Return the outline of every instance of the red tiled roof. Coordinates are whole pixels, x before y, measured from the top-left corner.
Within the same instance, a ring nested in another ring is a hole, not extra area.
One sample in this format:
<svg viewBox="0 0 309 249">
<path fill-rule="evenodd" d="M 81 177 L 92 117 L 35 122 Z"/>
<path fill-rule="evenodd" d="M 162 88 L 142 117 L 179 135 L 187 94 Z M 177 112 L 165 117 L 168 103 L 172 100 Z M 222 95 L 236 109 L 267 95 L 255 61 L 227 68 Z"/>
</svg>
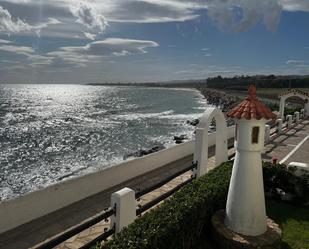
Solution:
<svg viewBox="0 0 309 249">
<path fill-rule="evenodd" d="M 249 120 L 251 119 L 255 119 L 259 120 L 263 118 L 266 119 L 275 119 L 276 115 L 273 113 L 271 111 L 263 102 L 259 101 L 257 97 L 256 96 L 256 88 L 254 85 L 250 85 L 248 91 L 248 95 L 245 100 L 244 100 L 237 106 L 227 113 L 227 116 L 232 118 L 241 119 L 245 119 Z"/>
</svg>

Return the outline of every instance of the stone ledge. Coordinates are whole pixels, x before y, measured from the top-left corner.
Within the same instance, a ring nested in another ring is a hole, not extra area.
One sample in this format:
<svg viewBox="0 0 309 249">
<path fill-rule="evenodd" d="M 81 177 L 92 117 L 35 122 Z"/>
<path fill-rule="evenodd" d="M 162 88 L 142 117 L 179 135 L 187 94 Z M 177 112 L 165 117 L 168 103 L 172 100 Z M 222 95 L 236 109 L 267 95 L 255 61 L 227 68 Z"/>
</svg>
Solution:
<svg viewBox="0 0 309 249">
<path fill-rule="evenodd" d="M 277 249 L 281 249 L 281 230 L 278 225 L 272 220 L 268 218 L 267 221 L 267 231 L 263 234 L 259 236 L 248 236 L 236 233 L 231 230 L 225 226 L 224 222 L 225 214 L 225 210 L 219 210 L 213 215 L 211 219 L 213 234 L 214 241 L 218 249 Z"/>
</svg>

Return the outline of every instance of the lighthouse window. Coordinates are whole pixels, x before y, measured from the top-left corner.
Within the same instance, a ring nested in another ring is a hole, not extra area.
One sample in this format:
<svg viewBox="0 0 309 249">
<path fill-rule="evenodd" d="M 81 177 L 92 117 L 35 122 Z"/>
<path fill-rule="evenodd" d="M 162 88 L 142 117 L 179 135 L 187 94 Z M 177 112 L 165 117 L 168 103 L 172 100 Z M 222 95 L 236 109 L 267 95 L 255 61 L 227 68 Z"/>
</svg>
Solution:
<svg viewBox="0 0 309 249">
<path fill-rule="evenodd" d="M 252 143 L 258 143 L 259 129 L 259 127 L 253 127 L 252 130 Z"/>
</svg>

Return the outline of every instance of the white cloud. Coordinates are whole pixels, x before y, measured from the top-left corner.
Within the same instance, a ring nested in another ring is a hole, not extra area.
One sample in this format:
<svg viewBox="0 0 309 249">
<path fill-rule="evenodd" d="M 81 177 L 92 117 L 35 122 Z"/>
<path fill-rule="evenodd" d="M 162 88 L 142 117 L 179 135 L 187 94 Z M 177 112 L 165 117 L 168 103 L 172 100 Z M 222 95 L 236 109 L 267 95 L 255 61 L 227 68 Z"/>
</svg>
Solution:
<svg viewBox="0 0 309 249">
<path fill-rule="evenodd" d="M 285 62 L 287 63 L 285 64 L 292 65 L 298 65 L 306 63 L 302 60 L 289 60 Z"/>
<path fill-rule="evenodd" d="M 309 1 L 307 0 L 279 0 L 279 2 L 283 7 L 284 10 L 289 11 L 309 11 Z"/>
<path fill-rule="evenodd" d="M 77 22 L 84 25 L 90 29 L 95 30 L 99 33 L 101 33 L 106 29 L 107 23 L 106 19 L 105 18 L 95 7 L 95 6 L 90 4 L 86 2 L 81 2 L 76 6 L 71 7 L 71 11 L 73 15 L 77 18 L 76 22 Z"/>
<path fill-rule="evenodd" d="M 19 33 L 17 32 L 31 30 L 31 26 L 18 18 L 14 20 L 8 10 L 4 9 L 1 5 L 0 8 L 0 32 Z"/>
<path fill-rule="evenodd" d="M 73 46 L 61 47 L 58 51 L 49 53 L 54 54 L 60 52 L 68 53 L 75 54 L 73 53 L 80 54 L 84 54 L 98 56 L 124 55 L 131 54 L 142 54 L 147 52 L 145 49 L 149 47 L 156 47 L 160 45 L 154 41 L 142 40 L 127 39 L 119 38 L 107 38 L 107 39 L 99 41 L 92 42 L 84 46 Z"/>
<path fill-rule="evenodd" d="M 206 65 L 192 64 L 190 65 L 192 66 L 187 69 L 176 71 L 173 73 L 175 74 L 182 78 L 192 79 L 195 78 L 202 78 L 215 76 L 219 75 L 224 76 L 231 76 L 236 75 L 241 73 L 241 71 L 239 67 L 233 66 L 229 67 L 210 65 Z"/>
<path fill-rule="evenodd" d="M 142 54 L 147 53 L 147 48 L 160 46 L 159 44 L 153 41 L 143 40 L 126 39 L 120 38 L 109 38 L 99 41 L 95 41 L 83 46 L 68 46 L 59 48 L 59 50 L 50 52 L 46 55 L 48 56 L 56 58 L 64 63 L 73 64 L 80 66 L 86 66 L 87 63 L 92 63 L 101 61 L 103 57 L 120 56 L 130 55 L 137 54 Z"/>
<path fill-rule="evenodd" d="M 7 45 L 0 45 L 0 51 L 9 52 L 9 53 L 13 53 L 21 55 L 30 56 L 35 51 L 30 47 L 23 46 Z"/>
<path fill-rule="evenodd" d="M 14 33 L 30 31 L 34 31 L 38 33 L 41 28 L 51 24 L 57 24 L 54 22 L 50 22 L 51 18 L 63 21 L 59 28 L 62 32 L 51 31 L 53 35 L 63 35 L 68 33 L 64 31 L 73 27 L 74 32 L 88 33 L 87 39 L 93 39 L 90 35 L 102 33 L 107 28 L 108 23 L 117 22 L 151 23 L 160 22 L 180 22 L 190 20 L 197 18 L 201 15 L 201 10 L 207 10 L 207 15 L 223 30 L 234 32 L 240 32 L 245 31 L 258 23 L 264 23 L 268 29 L 274 31 L 279 23 L 281 10 L 290 11 L 309 11 L 309 0 L 87 0 L 57 0 L 49 1 L 27 0 L 1 0 L 0 2 L 7 2 L 6 6 L 12 6 L 7 10 L 0 6 L 0 32 Z M 36 21 L 34 13 L 39 9 L 44 9 L 44 13 L 46 20 L 39 23 L 34 23 Z M 83 30 L 78 26 L 73 25 L 77 22 L 86 27 L 89 31 Z M 61 29 L 62 25 L 66 27 Z M 22 8 L 26 8 L 24 12 Z"/>
<path fill-rule="evenodd" d="M 31 25 L 24 21 L 19 18 L 13 18 L 9 11 L 1 6 L 0 7 L 0 32 L 13 33 L 18 33 L 27 31 L 31 31 L 33 30 L 38 34 L 42 28 L 46 28 L 49 25 L 61 24 L 62 23 L 55 18 L 48 18 L 47 21 L 39 23 L 40 24 L 35 25 Z"/>
<path fill-rule="evenodd" d="M 254 25 L 262 21 L 270 31 L 275 31 L 279 22 L 282 6 L 278 2 L 278 0 L 249 0 L 218 0 L 213 2 L 208 5 L 208 14 L 211 19 L 222 29 L 227 31 L 236 32 L 242 32 L 247 30 Z"/>
<path fill-rule="evenodd" d="M 168 0 L 129 0 L 125 1 L 121 0 L 114 0 L 112 1 L 105 1 L 108 2 L 107 6 L 101 6 L 102 12 L 108 21 L 119 22 L 151 23 L 164 22 L 182 21 L 191 20 L 197 18 L 199 15 L 195 13 L 197 5 L 194 1 Z M 200 4 L 198 8 L 203 8 Z"/>
<path fill-rule="evenodd" d="M 12 43 L 12 42 L 8 40 L 0 39 L 0 44 L 7 44 Z"/>
<path fill-rule="evenodd" d="M 21 46 L 14 43 L 15 42 L 3 43 L 1 45 L 1 39 L 0 41 L 0 52 L 9 53 L 14 55 L 13 57 L 9 57 L 9 60 L 1 60 L 2 62 L 6 61 L 6 64 L 10 64 L 15 63 L 22 64 L 24 63 L 23 67 L 32 66 L 47 65 L 51 64 L 53 59 L 52 57 L 38 54 L 32 47 L 25 46 Z"/>
<path fill-rule="evenodd" d="M 95 40 L 96 36 L 96 34 L 92 34 L 87 32 L 84 32 L 84 36 L 88 39 L 91 40 Z"/>
</svg>

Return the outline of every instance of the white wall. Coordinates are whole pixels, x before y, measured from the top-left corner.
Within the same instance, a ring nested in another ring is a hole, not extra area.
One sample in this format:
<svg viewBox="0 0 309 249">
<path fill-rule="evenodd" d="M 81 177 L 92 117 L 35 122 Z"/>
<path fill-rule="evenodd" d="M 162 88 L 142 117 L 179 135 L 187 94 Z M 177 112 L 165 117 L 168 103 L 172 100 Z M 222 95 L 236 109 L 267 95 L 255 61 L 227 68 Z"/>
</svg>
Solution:
<svg viewBox="0 0 309 249">
<path fill-rule="evenodd" d="M 119 184 L 135 177 L 151 171 L 172 162 L 190 155 L 194 153 L 194 140 L 192 140 L 146 156 L 127 161 L 123 163 L 83 176 L 67 180 L 40 190 L 35 191 L 12 200 L 6 201 L 0 203 L 0 233 L 4 232 L 25 223 L 57 210 L 68 205 Z M 209 146 L 215 145 L 215 133 L 209 135 Z M 234 137 L 234 126 L 228 128 L 228 138 Z"/>
</svg>

